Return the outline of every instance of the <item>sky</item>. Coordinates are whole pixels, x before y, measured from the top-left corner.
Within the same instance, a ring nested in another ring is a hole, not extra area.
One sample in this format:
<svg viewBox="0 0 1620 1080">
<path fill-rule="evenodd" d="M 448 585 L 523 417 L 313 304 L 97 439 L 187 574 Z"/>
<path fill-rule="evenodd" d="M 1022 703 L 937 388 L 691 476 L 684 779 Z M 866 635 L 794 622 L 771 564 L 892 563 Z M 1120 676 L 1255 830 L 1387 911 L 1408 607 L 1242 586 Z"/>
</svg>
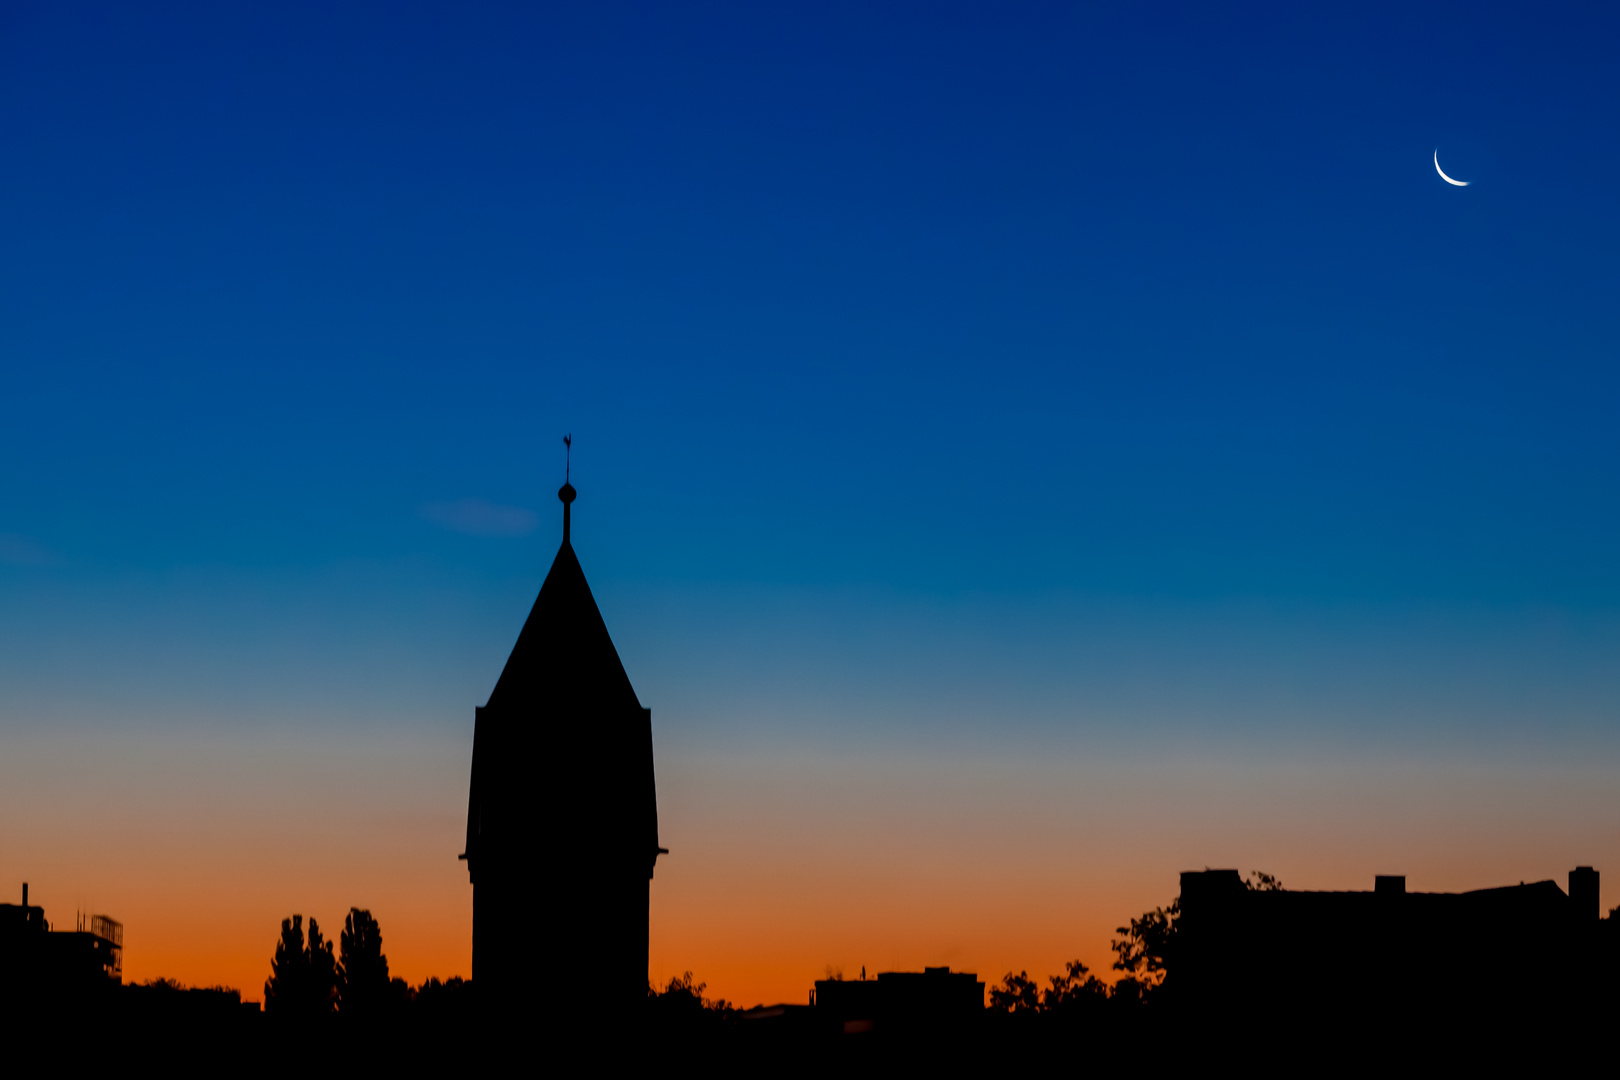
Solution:
<svg viewBox="0 0 1620 1080">
<path fill-rule="evenodd" d="M 1616 437 L 1620 111 L 1610 52 L 1620 14 L 1597 5 L 772 5 L 16 4 L 0 5 L 0 897 L 22 887 L 59 928 L 92 909 L 126 923 L 125 978 L 225 984 L 259 998 L 282 917 L 373 910 L 395 975 L 470 975 L 470 893 L 461 852 L 474 707 L 485 702 L 560 540 L 564 433 L 573 433 L 574 544 L 655 733 L 663 857 L 651 887 L 651 978 L 693 973 L 734 1003 L 800 1001 L 827 971 L 924 966 L 1048 975 L 1076 956 L 1106 976 L 1113 927 L 1174 897 L 1182 869 L 1266 870 L 1293 888 L 1369 888 L 1375 873 L 1406 873 L 1410 889 L 1454 890 L 1620 869 L 1620 438 Z"/>
</svg>

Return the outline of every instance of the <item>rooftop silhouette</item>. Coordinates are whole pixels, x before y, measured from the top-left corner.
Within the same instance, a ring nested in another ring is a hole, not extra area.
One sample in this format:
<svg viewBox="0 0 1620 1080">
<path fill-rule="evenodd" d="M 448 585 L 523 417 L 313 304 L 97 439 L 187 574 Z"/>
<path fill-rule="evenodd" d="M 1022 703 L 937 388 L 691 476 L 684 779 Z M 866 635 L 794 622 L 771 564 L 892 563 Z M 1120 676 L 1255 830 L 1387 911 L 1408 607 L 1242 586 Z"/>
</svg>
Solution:
<svg viewBox="0 0 1620 1080">
<path fill-rule="evenodd" d="M 1373 890 L 1319 892 L 1247 887 L 1234 869 L 1182 873 L 1175 941 L 1166 948 L 1165 998 L 1187 1013 L 1229 1025 L 1286 1022 L 1339 1029 L 1373 1022 L 1388 1036 L 1417 1038 L 1455 1021 L 1546 1025 L 1581 1014 L 1613 979 L 1596 974 L 1612 965 L 1613 921 L 1599 919 L 1599 872 L 1585 865 L 1569 872 L 1567 892 L 1549 880 L 1457 893 L 1408 893 L 1403 875 L 1377 875 Z"/>
</svg>

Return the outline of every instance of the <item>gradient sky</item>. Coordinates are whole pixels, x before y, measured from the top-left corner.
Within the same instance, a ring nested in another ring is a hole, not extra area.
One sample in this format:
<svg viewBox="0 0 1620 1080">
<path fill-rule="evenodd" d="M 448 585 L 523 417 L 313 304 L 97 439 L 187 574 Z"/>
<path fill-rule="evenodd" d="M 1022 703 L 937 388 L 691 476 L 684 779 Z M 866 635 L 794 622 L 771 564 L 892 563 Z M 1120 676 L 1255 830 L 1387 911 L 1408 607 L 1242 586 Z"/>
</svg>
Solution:
<svg viewBox="0 0 1620 1080">
<path fill-rule="evenodd" d="M 469 974 L 471 901 L 460 852 L 472 728 L 556 549 L 564 431 L 574 433 L 575 545 L 655 732 L 664 845 L 652 893 L 652 976 L 690 971 L 735 1002 L 801 1000 L 827 968 L 951 966 L 1045 976 L 1074 955 L 1105 971 L 1112 927 L 1174 896 L 1181 869 L 1263 869 L 1300 888 L 1369 888 L 1374 873 L 1406 873 L 1412 889 L 1462 889 L 1562 876 L 1578 862 L 1620 875 L 1620 437 L 1616 436 L 1620 127 L 1612 54 L 1620 13 L 1592 6 L 889 5 L 306 5 L 0 5 L 0 896 L 27 882 L 58 927 L 92 907 L 126 921 L 126 977 L 229 983 L 258 998 L 282 916 L 313 913 L 333 932 L 350 903 L 375 911 L 396 975 Z"/>
</svg>

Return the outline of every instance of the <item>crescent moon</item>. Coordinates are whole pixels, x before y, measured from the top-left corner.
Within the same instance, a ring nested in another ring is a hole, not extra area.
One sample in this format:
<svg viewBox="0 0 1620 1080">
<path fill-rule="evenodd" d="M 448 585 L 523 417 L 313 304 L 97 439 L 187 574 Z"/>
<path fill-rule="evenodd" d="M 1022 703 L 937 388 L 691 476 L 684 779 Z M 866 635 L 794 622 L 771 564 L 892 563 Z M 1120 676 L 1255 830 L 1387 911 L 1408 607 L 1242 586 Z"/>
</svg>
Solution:
<svg viewBox="0 0 1620 1080">
<path fill-rule="evenodd" d="M 1446 174 L 1440 166 L 1438 162 L 1438 151 L 1436 147 L 1434 154 L 1434 164 L 1437 172 L 1443 180 L 1452 185 L 1457 186 L 1468 186 L 1469 182 L 1454 179 Z"/>
</svg>

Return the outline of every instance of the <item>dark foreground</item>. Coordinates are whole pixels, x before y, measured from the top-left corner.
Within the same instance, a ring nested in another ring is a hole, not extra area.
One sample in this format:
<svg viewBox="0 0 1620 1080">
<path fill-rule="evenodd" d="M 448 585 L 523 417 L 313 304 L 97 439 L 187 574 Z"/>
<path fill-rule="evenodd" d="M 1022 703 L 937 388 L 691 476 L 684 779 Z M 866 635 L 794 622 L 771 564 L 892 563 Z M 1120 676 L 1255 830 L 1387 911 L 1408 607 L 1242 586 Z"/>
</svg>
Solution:
<svg viewBox="0 0 1620 1080">
<path fill-rule="evenodd" d="M 12 1002 L 0 1025 L 0 1035 L 15 1060 L 57 1072 L 140 1066 L 181 1074 L 208 1072 L 270 1076 L 506 1074 L 515 1071 L 566 1074 L 642 1068 L 723 1075 L 904 1074 L 969 1075 L 1016 1069 L 1071 1075 L 1103 1069 L 1161 1072 L 1310 1072 L 1544 1068 L 1607 1053 L 1613 1013 L 1607 1009 L 1557 1014 L 1499 1010 L 1382 1016 L 1376 1006 L 1320 1012 L 1307 1003 L 1261 1012 L 1234 1003 L 1198 1014 L 1166 1005 L 1066 1017 L 991 1013 L 945 1025 L 846 1033 L 821 1021 L 812 1008 L 749 1019 L 743 1013 L 606 1018 L 585 1013 L 564 1019 L 524 1016 L 487 1018 L 469 993 L 451 1009 L 362 1019 L 334 1015 L 297 1019 L 267 1015 L 222 997 L 183 999 L 123 994 L 77 1003 L 66 1013 L 40 1002 Z"/>
</svg>

